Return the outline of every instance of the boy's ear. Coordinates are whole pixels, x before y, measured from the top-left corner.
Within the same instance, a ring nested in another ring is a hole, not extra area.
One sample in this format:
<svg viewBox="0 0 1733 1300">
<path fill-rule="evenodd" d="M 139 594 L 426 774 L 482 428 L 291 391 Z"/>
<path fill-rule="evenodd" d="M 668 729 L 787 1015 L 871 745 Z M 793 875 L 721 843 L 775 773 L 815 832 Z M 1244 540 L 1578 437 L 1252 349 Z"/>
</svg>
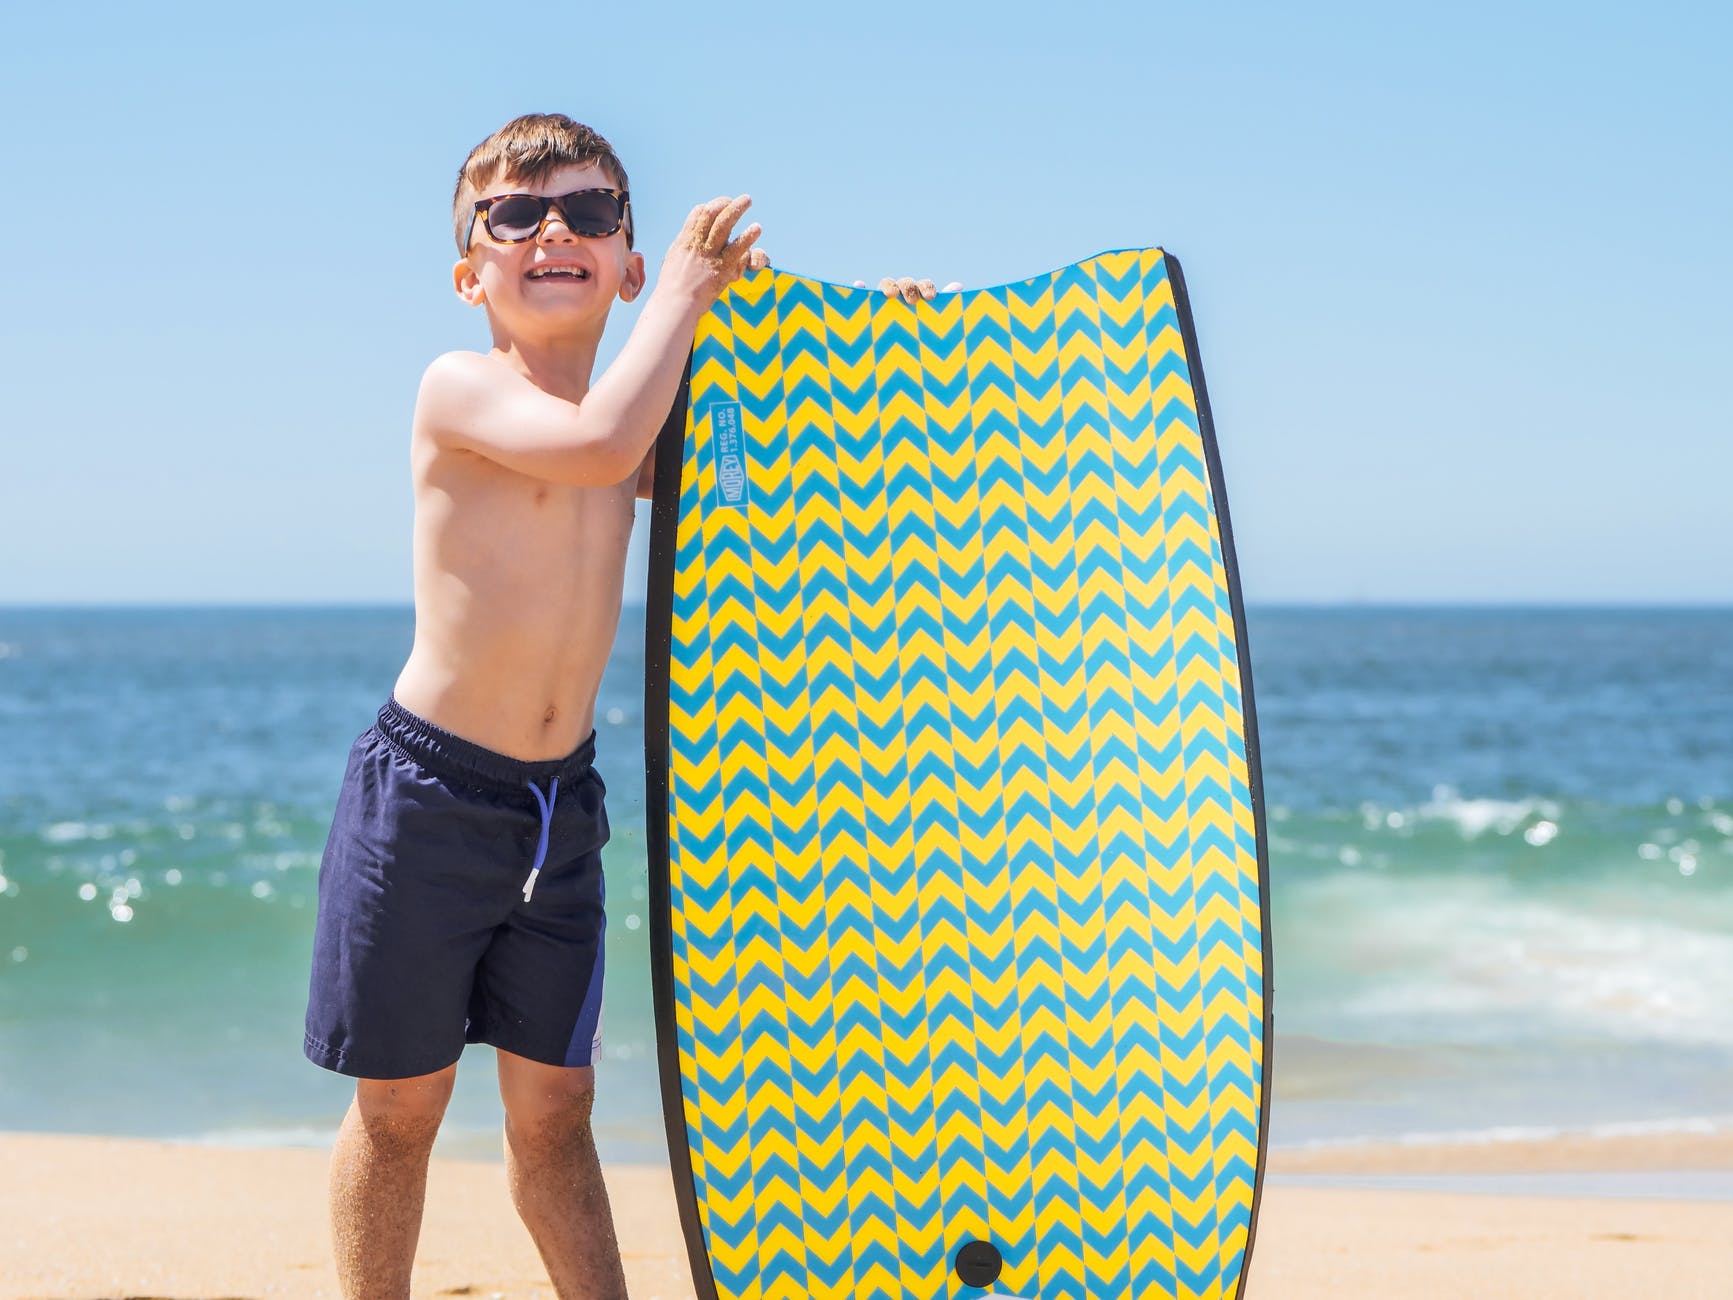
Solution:
<svg viewBox="0 0 1733 1300">
<path fill-rule="evenodd" d="M 482 304 L 485 300 L 485 292 L 474 269 L 466 258 L 458 261 L 453 268 L 454 289 L 457 294 L 468 305 L 474 307 Z"/>
<path fill-rule="evenodd" d="M 621 301 L 631 303 L 643 289 L 646 279 L 645 261 L 642 254 L 635 251 L 629 254 L 619 293 Z"/>
</svg>

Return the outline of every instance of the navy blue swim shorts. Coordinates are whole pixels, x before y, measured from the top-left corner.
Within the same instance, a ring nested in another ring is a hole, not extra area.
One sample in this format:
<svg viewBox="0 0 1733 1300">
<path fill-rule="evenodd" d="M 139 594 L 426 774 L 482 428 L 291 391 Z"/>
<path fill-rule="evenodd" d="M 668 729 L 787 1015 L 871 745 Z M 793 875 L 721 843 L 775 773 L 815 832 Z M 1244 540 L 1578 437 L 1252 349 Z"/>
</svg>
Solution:
<svg viewBox="0 0 1733 1300">
<path fill-rule="evenodd" d="M 482 1042 L 552 1066 L 588 1066 L 599 1054 L 605 929 L 601 850 L 609 837 L 604 784 L 594 768 L 594 733 L 567 758 L 529 763 L 491 751 L 422 720 L 391 698 L 352 746 L 319 876 L 317 920 L 304 1052 L 318 1065 L 349 1076 L 388 1079 L 430 1074 L 456 1062 L 466 1042 Z"/>
</svg>

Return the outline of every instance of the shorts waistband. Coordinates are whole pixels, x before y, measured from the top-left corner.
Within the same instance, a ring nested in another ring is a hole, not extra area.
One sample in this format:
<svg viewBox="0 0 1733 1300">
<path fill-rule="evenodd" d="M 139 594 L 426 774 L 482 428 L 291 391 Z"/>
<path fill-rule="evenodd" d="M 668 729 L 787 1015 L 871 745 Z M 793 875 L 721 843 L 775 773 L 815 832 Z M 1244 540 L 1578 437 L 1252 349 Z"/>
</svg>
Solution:
<svg viewBox="0 0 1733 1300">
<path fill-rule="evenodd" d="M 571 754 L 563 758 L 527 761 L 498 753 L 445 730 L 402 707 L 392 695 L 378 712 L 377 725 L 382 735 L 418 761 L 436 771 L 507 790 L 521 791 L 526 783 L 539 784 L 554 776 L 565 782 L 588 771 L 594 764 L 596 734 L 594 730 Z"/>
</svg>

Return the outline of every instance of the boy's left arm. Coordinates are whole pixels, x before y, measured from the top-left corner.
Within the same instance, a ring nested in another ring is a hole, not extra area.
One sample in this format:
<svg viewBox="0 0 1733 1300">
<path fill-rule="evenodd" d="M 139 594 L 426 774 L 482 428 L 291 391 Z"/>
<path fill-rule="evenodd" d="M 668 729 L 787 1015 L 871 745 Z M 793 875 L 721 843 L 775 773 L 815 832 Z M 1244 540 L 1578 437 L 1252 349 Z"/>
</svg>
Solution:
<svg viewBox="0 0 1733 1300">
<path fill-rule="evenodd" d="M 641 500 L 652 500 L 654 495 L 653 488 L 655 461 L 658 447 L 653 444 L 640 467 L 637 480 L 636 497 Z"/>
</svg>

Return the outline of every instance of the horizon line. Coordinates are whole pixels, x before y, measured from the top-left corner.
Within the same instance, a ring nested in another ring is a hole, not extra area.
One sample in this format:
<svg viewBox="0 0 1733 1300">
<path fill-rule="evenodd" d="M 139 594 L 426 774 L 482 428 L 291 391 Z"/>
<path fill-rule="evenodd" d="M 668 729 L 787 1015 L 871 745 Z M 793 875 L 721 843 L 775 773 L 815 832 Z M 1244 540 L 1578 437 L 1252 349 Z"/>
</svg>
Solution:
<svg viewBox="0 0 1733 1300">
<path fill-rule="evenodd" d="M 1297 598 L 1245 599 L 1248 610 L 1512 611 L 1521 610 L 1584 611 L 1617 610 L 1674 611 L 1733 611 L 1733 598 L 1691 598 L 1663 600 L 1623 598 L 1557 599 L 1526 597 L 1502 599 L 1405 597 L 1401 598 Z M 413 601 L 354 600 L 350 601 L 287 601 L 195 600 L 0 602 L 0 614 L 38 612 L 157 612 L 194 611 L 227 612 L 414 611 Z M 645 601 L 625 600 L 621 611 L 645 609 Z"/>
</svg>

